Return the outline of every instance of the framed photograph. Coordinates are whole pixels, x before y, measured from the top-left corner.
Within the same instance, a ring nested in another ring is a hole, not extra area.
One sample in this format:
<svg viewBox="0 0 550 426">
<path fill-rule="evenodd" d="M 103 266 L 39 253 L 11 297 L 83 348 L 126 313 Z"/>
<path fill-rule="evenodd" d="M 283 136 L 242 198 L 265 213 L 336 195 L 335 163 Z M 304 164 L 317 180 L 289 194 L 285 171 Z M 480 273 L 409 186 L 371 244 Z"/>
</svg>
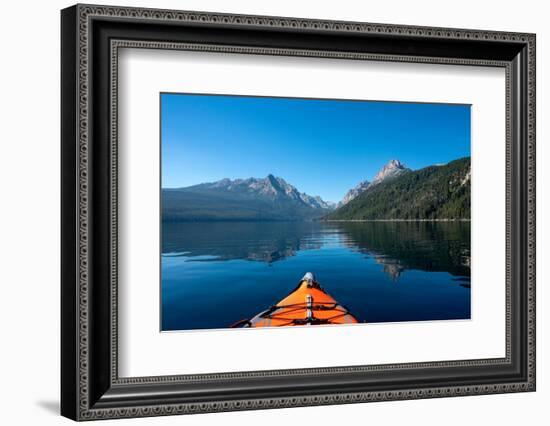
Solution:
<svg viewBox="0 0 550 426">
<path fill-rule="evenodd" d="M 76 5 L 61 11 L 62 85 L 62 371 L 61 412 L 73 420 L 85 420 L 529 391 L 535 391 L 535 35 L 502 32 L 115 7 Z"/>
</svg>

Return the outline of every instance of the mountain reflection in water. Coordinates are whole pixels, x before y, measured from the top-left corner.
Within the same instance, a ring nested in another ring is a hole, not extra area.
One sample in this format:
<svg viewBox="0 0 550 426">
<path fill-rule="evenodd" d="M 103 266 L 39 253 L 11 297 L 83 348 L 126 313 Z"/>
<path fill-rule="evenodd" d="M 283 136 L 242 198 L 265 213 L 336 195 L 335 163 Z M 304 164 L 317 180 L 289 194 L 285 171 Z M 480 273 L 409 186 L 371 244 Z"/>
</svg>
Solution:
<svg viewBox="0 0 550 426">
<path fill-rule="evenodd" d="M 214 328 L 225 328 L 242 319 L 248 319 L 276 303 L 292 291 L 305 272 L 313 272 L 324 289 L 339 302 L 344 305 L 362 322 L 388 322 L 457 319 L 470 319 L 470 222 L 464 222 L 235 222 L 174 222 L 163 224 L 161 268 L 162 330 L 180 330 Z"/>
<path fill-rule="evenodd" d="M 283 260 L 296 255 L 299 251 L 339 246 L 371 256 L 381 265 L 383 270 L 392 280 L 397 281 L 402 272 L 408 269 L 415 269 L 432 272 L 441 271 L 458 276 L 470 276 L 470 222 L 264 222 L 177 222 L 163 224 L 163 256 L 184 256 L 187 261 L 208 261 L 241 259 L 271 263 Z"/>
</svg>

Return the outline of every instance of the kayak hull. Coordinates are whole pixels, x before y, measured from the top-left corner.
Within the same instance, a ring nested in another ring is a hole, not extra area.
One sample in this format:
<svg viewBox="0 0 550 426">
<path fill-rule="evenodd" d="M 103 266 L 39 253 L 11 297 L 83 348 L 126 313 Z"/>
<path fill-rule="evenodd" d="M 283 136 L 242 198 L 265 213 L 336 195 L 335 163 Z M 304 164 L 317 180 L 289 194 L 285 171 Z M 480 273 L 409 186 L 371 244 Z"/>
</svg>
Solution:
<svg viewBox="0 0 550 426">
<path fill-rule="evenodd" d="M 349 311 L 347 308 L 339 303 L 322 288 L 318 283 L 314 281 L 312 274 L 307 274 L 291 293 L 276 304 L 249 320 L 242 321 L 234 326 L 241 327 L 270 327 L 291 326 L 343 324 L 352 324 L 360 322 Z"/>
</svg>

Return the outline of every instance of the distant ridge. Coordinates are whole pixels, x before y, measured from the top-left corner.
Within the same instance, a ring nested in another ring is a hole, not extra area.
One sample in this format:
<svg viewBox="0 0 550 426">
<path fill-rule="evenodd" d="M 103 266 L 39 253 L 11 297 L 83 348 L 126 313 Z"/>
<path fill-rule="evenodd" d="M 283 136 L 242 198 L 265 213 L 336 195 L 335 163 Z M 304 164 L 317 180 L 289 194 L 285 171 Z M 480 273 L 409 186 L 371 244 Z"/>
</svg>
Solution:
<svg viewBox="0 0 550 426">
<path fill-rule="evenodd" d="M 173 221 L 230 220 L 309 220 L 321 217 L 334 208 L 334 204 L 324 201 L 320 196 L 312 196 L 298 190 L 282 178 L 270 174 L 263 178 L 230 179 L 226 178 L 215 182 L 203 183 L 188 187 L 162 190 L 162 212 L 163 220 Z"/>
<path fill-rule="evenodd" d="M 463 220 L 470 219 L 470 194 L 471 180 L 470 157 L 455 160 L 445 165 L 428 167 L 414 171 L 407 169 L 397 160 L 390 161 L 375 177 L 372 183 L 362 186 L 362 190 L 348 201 L 340 204 L 339 208 L 325 216 L 325 220 Z"/>
</svg>

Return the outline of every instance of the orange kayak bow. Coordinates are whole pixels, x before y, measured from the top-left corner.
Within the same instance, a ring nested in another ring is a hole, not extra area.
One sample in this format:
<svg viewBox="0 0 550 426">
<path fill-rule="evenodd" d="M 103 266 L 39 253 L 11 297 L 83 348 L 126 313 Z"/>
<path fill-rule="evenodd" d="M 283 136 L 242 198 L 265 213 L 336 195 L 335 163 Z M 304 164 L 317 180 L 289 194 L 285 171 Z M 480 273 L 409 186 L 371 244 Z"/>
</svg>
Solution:
<svg viewBox="0 0 550 426">
<path fill-rule="evenodd" d="M 316 281 L 314 275 L 308 272 L 302 279 L 296 288 L 287 296 L 275 305 L 253 317 L 252 319 L 240 321 L 231 327 L 269 327 L 288 326 L 311 325 L 334 324 L 347 324 L 358 323 L 358 320 L 351 314 L 347 308 L 341 305 L 327 293 L 322 288 Z"/>
</svg>

